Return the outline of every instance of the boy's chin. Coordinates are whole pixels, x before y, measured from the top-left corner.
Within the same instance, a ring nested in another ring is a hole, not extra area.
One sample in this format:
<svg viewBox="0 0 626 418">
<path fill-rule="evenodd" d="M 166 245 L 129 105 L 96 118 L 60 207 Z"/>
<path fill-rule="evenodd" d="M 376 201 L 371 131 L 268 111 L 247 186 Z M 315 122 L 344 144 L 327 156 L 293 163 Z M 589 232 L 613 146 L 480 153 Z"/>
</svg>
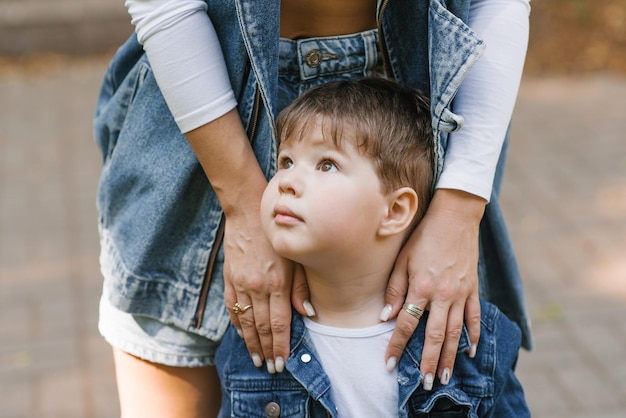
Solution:
<svg viewBox="0 0 626 418">
<path fill-rule="evenodd" d="M 297 263 L 306 265 L 311 260 L 307 256 L 310 254 L 304 254 L 301 252 L 296 250 L 292 247 L 287 246 L 283 247 L 279 246 L 274 246 L 274 250 L 276 254 L 282 257 L 290 260 Z"/>
</svg>

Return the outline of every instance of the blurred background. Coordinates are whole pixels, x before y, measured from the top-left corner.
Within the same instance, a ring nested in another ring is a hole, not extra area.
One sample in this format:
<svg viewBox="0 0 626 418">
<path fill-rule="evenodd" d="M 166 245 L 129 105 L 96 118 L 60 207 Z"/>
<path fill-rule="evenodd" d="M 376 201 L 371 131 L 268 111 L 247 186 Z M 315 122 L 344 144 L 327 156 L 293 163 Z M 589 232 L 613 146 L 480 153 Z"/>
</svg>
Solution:
<svg viewBox="0 0 626 418">
<path fill-rule="evenodd" d="M 624 417 L 626 402 L 626 254 L 626 0 L 532 0 L 530 47 L 513 123 L 513 131 L 501 201 L 523 275 L 537 348 L 532 352 L 521 351 L 518 369 L 534 417 Z M 112 52 L 132 31 L 122 0 L 0 0 L 0 418 L 35 417 L 119 417 L 110 347 L 99 337 L 96 324 L 101 278 L 99 274 L 95 198 L 101 160 L 92 136 L 91 122 L 100 81 Z"/>
</svg>

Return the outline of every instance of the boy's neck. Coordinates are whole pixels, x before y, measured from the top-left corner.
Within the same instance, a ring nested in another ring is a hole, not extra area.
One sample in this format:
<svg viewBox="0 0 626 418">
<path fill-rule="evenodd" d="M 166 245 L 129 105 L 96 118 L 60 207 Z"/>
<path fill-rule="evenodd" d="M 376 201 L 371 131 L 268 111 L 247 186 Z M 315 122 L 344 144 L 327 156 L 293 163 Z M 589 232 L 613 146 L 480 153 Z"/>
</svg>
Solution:
<svg viewBox="0 0 626 418">
<path fill-rule="evenodd" d="M 372 326 L 381 323 L 379 317 L 385 302 L 384 298 L 388 280 L 392 266 L 380 266 L 380 270 L 365 272 L 352 272 L 348 269 L 340 269 L 343 271 L 323 271 L 315 270 L 305 267 L 305 271 L 310 293 L 310 300 L 316 313 L 312 320 L 321 324 L 343 328 L 362 328 Z"/>
</svg>

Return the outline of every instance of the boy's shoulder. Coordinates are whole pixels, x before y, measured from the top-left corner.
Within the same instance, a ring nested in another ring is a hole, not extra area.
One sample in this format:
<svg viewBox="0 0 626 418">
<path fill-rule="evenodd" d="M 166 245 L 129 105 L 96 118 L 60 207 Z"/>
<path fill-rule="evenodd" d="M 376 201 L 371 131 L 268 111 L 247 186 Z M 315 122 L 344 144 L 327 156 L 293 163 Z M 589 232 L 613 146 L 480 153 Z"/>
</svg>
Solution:
<svg viewBox="0 0 626 418">
<path fill-rule="evenodd" d="M 430 410 L 438 398 L 445 396 L 457 405 L 472 405 L 472 409 L 478 410 L 482 404 L 484 408 L 494 402 L 501 388 L 506 387 L 511 372 L 515 366 L 521 342 L 521 332 L 518 326 L 504 315 L 496 306 L 488 302 L 481 301 L 481 334 L 474 358 L 470 358 L 468 353 L 471 346 L 469 334 L 465 326 L 463 327 L 453 371 L 448 385 L 443 385 L 436 381 L 433 391 L 413 390 L 408 394 L 410 410 Z M 398 382 L 412 382 L 423 379 L 419 371 L 428 317 L 425 313 L 400 360 L 398 372 Z M 402 383 L 400 387 L 401 395 L 404 390 Z"/>
</svg>

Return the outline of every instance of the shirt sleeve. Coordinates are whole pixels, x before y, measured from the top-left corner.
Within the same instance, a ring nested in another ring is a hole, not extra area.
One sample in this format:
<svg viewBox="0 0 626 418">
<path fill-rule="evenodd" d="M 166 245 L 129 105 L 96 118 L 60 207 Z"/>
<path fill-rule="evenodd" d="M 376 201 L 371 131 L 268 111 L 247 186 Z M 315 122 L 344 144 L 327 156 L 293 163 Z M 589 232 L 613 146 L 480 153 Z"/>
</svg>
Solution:
<svg viewBox="0 0 626 418">
<path fill-rule="evenodd" d="M 182 133 L 186 133 L 207 123 L 225 114 L 237 105 L 228 75 L 221 47 L 212 23 L 207 13 L 207 4 L 201 0 L 126 0 L 126 4 L 139 41 L 143 46 L 150 61 L 153 73 L 169 108 Z"/>
<path fill-rule="evenodd" d="M 498 160 L 507 129 L 510 122 L 520 83 L 528 42 L 530 5 L 530 0 L 472 0 L 468 24 L 486 43 L 486 50 L 461 85 L 453 104 L 454 112 L 464 117 L 463 129 L 450 134 L 444 160 L 443 170 L 436 187 L 462 190 L 481 197 L 489 201 Z"/>
</svg>

